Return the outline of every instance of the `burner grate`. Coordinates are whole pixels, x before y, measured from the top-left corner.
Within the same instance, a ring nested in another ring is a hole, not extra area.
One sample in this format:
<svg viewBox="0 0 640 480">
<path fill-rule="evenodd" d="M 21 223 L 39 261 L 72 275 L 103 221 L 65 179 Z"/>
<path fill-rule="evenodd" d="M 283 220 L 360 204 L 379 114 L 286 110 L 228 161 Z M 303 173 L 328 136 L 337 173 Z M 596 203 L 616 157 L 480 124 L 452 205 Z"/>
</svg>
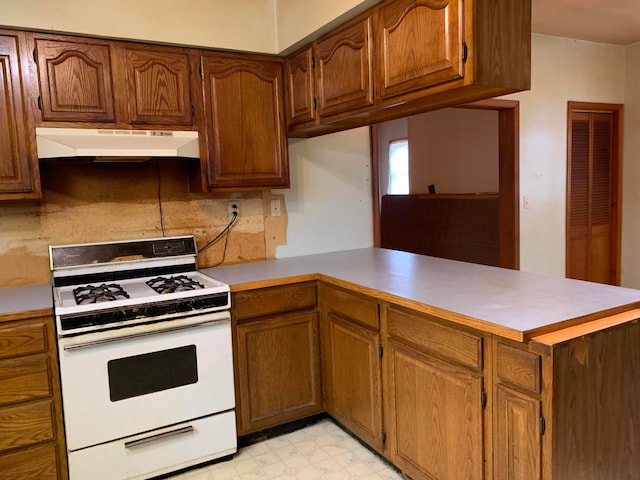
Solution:
<svg viewBox="0 0 640 480">
<path fill-rule="evenodd" d="M 160 294 L 174 293 L 175 292 L 202 289 L 206 287 L 199 282 L 185 275 L 178 275 L 180 276 L 162 277 L 157 277 L 149 280 L 145 283 L 155 291 Z"/>
<path fill-rule="evenodd" d="M 129 294 L 118 284 L 106 284 L 104 283 L 98 286 L 91 285 L 83 286 L 73 289 L 74 298 L 77 304 L 81 305 L 119 300 L 129 298 Z"/>
</svg>

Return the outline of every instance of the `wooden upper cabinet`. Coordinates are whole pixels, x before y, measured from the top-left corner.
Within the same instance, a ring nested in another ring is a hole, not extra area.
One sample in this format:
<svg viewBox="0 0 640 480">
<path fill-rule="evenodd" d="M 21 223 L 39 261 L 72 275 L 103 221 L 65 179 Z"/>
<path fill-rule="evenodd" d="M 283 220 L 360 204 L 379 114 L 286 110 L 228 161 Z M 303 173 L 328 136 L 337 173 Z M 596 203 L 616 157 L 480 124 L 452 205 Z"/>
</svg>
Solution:
<svg viewBox="0 0 640 480">
<path fill-rule="evenodd" d="M 387 4 L 378 10 L 375 19 L 376 25 L 375 29 L 377 46 L 376 69 L 376 96 L 384 99 L 463 77 L 464 73 L 463 50 L 463 35 L 464 31 L 463 0 L 397 0 Z"/>
<path fill-rule="evenodd" d="M 43 121 L 110 122 L 115 122 L 115 111 L 112 82 L 110 47 L 108 43 L 79 38 L 60 40 L 35 38 L 37 66 L 40 83 L 40 97 L 39 101 Z"/>
<path fill-rule="evenodd" d="M 371 18 L 368 17 L 319 41 L 316 46 L 317 90 L 320 114 L 324 117 L 356 109 L 360 107 L 373 105 L 372 60 Z"/>
<path fill-rule="evenodd" d="M 19 54 L 21 34 L 16 32 L 0 32 L 0 199 L 33 198 L 39 196 L 39 186 L 37 180 L 37 162 L 28 142 L 24 85 Z"/>
<path fill-rule="evenodd" d="M 143 47 L 125 46 L 123 50 L 123 59 L 126 76 L 126 89 L 128 96 L 128 122 L 134 124 L 192 125 L 192 106 L 190 90 L 190 76 L 189 57 L 187 52 L 161 50 L 151 47 Z"/>
<path fill-rule="evenodd" d="M 209 187 L 240 187 L 257 188 L 281 186 L 288 186 L 289 176 L 283 105 L 283 61 L 266 56 L 229 54 L 203 54 L 202 61 L 207 152 L 208 160 L 207 168 Z"/>
<path fill-rule="evenodd" d="M 288 58 L 286 64 L 287 110 L 287 121 L 288 125 L 293 125 L 314 123 L 317 117 L 316 112 L 316 96 L 315 89 L 314 68 L 315 60 L 313 54 L 313 46 L 309 47 L 295 54 Z"/>
</svg>

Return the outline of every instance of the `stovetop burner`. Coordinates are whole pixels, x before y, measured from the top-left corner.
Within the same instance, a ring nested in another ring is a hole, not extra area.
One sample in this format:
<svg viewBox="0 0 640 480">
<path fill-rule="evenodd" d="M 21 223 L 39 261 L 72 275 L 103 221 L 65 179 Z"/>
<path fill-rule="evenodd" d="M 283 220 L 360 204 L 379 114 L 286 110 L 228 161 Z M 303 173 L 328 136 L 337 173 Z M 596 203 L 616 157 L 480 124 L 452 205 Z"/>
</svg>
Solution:
<svg viewBox="0 0 640 480">
<path fill-rule="evenodd" d="M 119 300 L 129 298 L 129 294 L 118 284 L 104 284 L 97 286 L 90 285 L 78 287 L 73 290 L 74 297 L 78 305 L 82 305 L 101 302 L 105 302 Z"/>
<path fill-rule="evenodd" d="M 163 277 L 157 277 L 146 281 L 146 284 L 159 294 L 163 294 L 200 289 L 206 288 L 205 286 L 199 282 L 185 275 L 177 275 L 179 276 Z"/>
</svg>

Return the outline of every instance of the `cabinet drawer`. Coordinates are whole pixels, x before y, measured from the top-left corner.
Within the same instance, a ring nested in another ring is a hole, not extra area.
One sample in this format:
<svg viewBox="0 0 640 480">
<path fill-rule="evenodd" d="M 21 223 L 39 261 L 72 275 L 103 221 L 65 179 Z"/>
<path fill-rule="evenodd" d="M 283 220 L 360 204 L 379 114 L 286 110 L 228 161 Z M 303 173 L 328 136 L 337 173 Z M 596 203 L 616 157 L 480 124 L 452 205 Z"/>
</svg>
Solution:
<svg viewBox="0 0 640 480">
<path fill-rule="evenodd" d="M 541 386 L 541 361 L 540 356 L 503 343 L 498 343 L 497 348 L 497 374 L 500 379 L 514 384 L 534 392 L 540 392 Z"/>
<path fill-rule="evenodd" d="M 0 452 L 41 442 L 54 439 L 53 416 L 52 402 L 48 400 L 40 402 L 8 408 L 0 409 Z"/>
<path fill-rule="evenodd" d="M 16 452 L 12 452 L 7 454 L 0 454 L 0 470 L 2 480 L 23 480 L 27 479 L 48 480 L 58 480 L 58 470 L 56 449 L 55 444 L 48 444 L 43 446 L 32 448 L 26 450 L 22 449 Z"/>
<path fill-rule="evenodd" d="M 46 355 L 36 355 L 38 356 L 0 361 L 0 405 L 32 399 L 51 395 L 51 392 L 48 375 L 48 367 Z"/>
<path fill-rule="evenodd" d="M 313 308 L 316 306 L 316 292 L 315 283 L 304 283 L 258 289 L 237 293 L 233 295 L 232 303 L 237 320 L 241 319 L 270 315 L 278 313 Z"/>
<path fill-rule="evenodd" d="M 5 358 L 28 354 L 44 352 L 47 348 L 46 335 L 46 325 L 44 319 L 39 319 L 28 323 L 23 322 L 17 323 L 9 323 L 0 327 L 0 359 Z"/>
<path fill-rule="evenodd" d="M 327 311 L 342 317 L 359 323 L 374 330 L 379 330 L 379 322 L 378 305 L 376 302 L 332 288 L 327 288 L 323 290 L 323 302 L 326 306 Z"/>
<path fill-rule="evenodd" d="M 388 312 L 388 332 L 391 337 L 431 352 L 435 352 L 465 365 L 478 369 L 482 369 L 482 337 L 474 334 L 443 325 L 432 317 L 410 313 L 390 308 Z"/>
</svg>

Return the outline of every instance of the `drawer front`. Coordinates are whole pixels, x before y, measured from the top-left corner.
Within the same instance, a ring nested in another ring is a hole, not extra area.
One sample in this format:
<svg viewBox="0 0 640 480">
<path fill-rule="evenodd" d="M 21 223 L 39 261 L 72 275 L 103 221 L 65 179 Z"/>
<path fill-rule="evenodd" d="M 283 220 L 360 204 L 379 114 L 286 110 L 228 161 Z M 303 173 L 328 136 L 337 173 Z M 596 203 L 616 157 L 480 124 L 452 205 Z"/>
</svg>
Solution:
<svg viewBox="0 0 640 480">
<path fill-rule="evenodd" d="M 346 319 L 357 322 L 365 326 L 377 331 L 379 330 L 379 312 L 377 303 L 355 295 L 350 294 L 334 288 L 327 288 L 322 291 L 323 300 L 323 304 L 326 305 L 326 310 L 339 316 Z"/>
<path fill-rule="evenodd" d="M 18 451 L 5 454 L 0 454 L 0 477 L 3 480 L 24 480 L 28 479 L 47 480 L 58 480 L 59 476 L 58 473 L 57 454 L 55 444 L 49 444 L 28 449 L 22 449 Z"/>
<path fill-rule="evenodd" d="M 0 327 L 0 359 L 22 355 L 44 352 L 47 348 L 46 335 L 46 324 L 44 319 L 38 319 L 38 320 L 26 322 L 13 322 Z"/>
<path fill-rule="evenodd" d="M 48 370 L 47 357 L 43 354 L 30 357 L 0 361 L 0 406 L 6 404 L 38 398 L 45 397 L 51 395 L 51 390 L 48 375 Z"/>
<path fill-rule="evenodd" d="M 541 388 L 541 360 L 540 356 L 503 343 L 498 343 L 497 348 L 497 374 L 500 380 L 510 382 L 533 392 L 539 393 Z"/>
<path fill-rule="evenodd" d="M 296 284 L 258 289 L 235 293 L 232 299 L 232 304 L 235 313 L 236 319 L 240 319 L 271 315 L 279 313 L 312 308 L 316 307 L 316 291 L 315 282 L 311 283 Z"/>
<path fill-rule="evenodd" d="M 390 336 L 396 339 L 410 344 L 429 352 L 434 352 L 471 367 L 482 369 L 482 337 L 468 332 L 449 327 L 429 318 L 429 316 L 413 314 L 391 308 L 388 309 L 388 331 Z"/>
<path fill-rule="evenodd" d="M 21 447 L 54 439 L 53 414 L 52 402 L 49 400 L 44 401 L 32 404 L 0 409 L 0 452 L 14 448 Z"/>
</svg>

